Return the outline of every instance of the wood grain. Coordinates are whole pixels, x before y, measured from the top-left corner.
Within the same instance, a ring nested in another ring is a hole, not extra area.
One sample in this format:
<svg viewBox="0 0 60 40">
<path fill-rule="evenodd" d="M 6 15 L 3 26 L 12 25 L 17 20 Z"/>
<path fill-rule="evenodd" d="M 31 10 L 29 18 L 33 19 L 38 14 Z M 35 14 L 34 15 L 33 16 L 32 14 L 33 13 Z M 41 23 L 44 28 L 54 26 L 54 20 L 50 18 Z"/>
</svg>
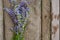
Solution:
<svg viewBox="0 0 60 40">
<path fill-rule="evenodd" d="M 59 0 L 52 0 L 52 15 L 53 13 L 52 18 L 52 37 L 51 35 L 52 39 L 53 40 L 59 40 L 59 18 L 60 20 L 59 13 Z"/>
<path fill-rule="evenodd" d="M 9 29 L 15 25 L 13 24 L 11 19 L 9 15 L 7 15 L 9 14 L 4 11 L 4 15 L 5 25 L 5 40 L 11 40 L 13 35 L 12 31 Z M 7 6 L 5 7 L 10 7 L 10 2 L 9 4 L 8 0 L 3 0 L 4 2 L 4 7 Z"/>
<path fill-rule="evenodd" d="M 41 0 L 27 0 L 28 2 L 30 2 L 29 7 L 30 7 L 30 16 L 29 16 L 29 20 L 30 22 L 29 22 L 28 26 L 26 27 L 26 32 L 25 32 L 25 40 L 41 40 L 42 39 L 42 40 L 51 40 L 50 38 L 51 36 L 50 36 L 50 31 L 51 29 L 50 28 L 51 28 L 51 16 L 50 15 L 51 15 L 51 5 L 50 4 L 51 1 L 50 0 L 42 0 L 42 5 L 41 5 Z M 12 37 L 13 36 L 13 33 L 10 31 L 10 28 L 14 26 L 14 24 L 12 23 L 11 18 L 9 17 L 8 13 L 4 12 L 4 19 L 5 19 L 5 38 L 6 38 L 6 40 L 11 40 Z M 59 7 L 58 7 L 59 4 L 57 4 L 58 2 L 57 1 L 59 1 L 59 0 L 52 0 L 52 12 L 53 12 L 53 15 L 52 16 L 53 16 L 53 18 L 56 18 L 56 14 L 57 16 L 60 14 L 58 12 L 59 11 Z M 2 20 L 3 20 L 2 0 L 0 0 L 0 4 L 1 6 L 0 6 L 0 16 L 1 18 L 0 18 L 1 21 L 0 21 L 0 29 L 1 31 L 0 31 L 0 40 L 3 40 L 3 34 L 2 33 L 3 33 L 3 23 Z M 54 35 L 55 37 L 54 38 L 52 37 L 52 40 L 57 40 L 57 36 L 59 40 L 59 37 L 58 36 L 59 34 L 58 33 L 59 33 L 59 26 L 58 27 L 56 26 L 55 25 L 53 26 L 53 24 L 52 24 L 52 31 L 56 34 L 52 34 L 52 36 Z M 4 6 L 10 7 L 10 3 L 8 2 L 8 0 L 4 0 Z M 18 2 L 20 2 L 20 0 L 17 0 Z M 42 12 L 41 12 L 41 7 L 42 7 Z M 41 17 L 43 18 L 41 19 Z M 55 14 L 55 17 L 54 17 Z M 58 19 L 59 17 L 57 18 Z M 42 22 L 42 25 L 41 25 Z M 58 29 L 55 29 L 58 28 Z M 57 30 L 55 31 L 55 30 Z M 43 34 L 41 35 L 41 34 Z M 57 15 L 58 14 L 58 15 Z M 58 24 L 59 25 L 59 24 Z M 41 29 L 42 28 L 42 29 Z M 53 31 L 54 30 L 54 31 Z M 58 35 L 57 34 L 58 34 Z"/>
<path fill-rule="evenodd" d="M 30 1 L 31 3 L 29 7 L 30 7 L 30 17 L 29 18 L 30 22 L 26 29 L 25 38 L 25 40 L 41 40 L 41 0 L 27 0 Z M 32 1 L 33 2 L 31 2 L 31 1 Z"/>
<path fill-rule="evenodd" d="M 2 0 L 0 0 L 0 40 L 3 40 L 3 11 Z"/>
<path fill-rule="evenodd" d="M 51 22 L 50 24 L 51 20 L 51 19 L 50 16 L 51 18 L 50 13 L 51 15 L 50 11 L 51 7 L 50 9 L 50 0 L 42 0 L 42 40 L 50 40 L 50 30 L 51 24 L 50 26 Z"/>
</svg>

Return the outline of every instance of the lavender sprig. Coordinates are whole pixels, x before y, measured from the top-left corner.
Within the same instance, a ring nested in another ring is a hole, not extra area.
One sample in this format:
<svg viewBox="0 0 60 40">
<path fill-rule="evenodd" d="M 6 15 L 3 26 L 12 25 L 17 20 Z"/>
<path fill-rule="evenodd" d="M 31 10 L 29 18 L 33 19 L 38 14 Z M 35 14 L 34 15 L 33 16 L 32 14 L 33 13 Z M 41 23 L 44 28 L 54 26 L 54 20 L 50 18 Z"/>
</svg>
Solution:
<svg viewBox="0 0 60 40">
<path fill-rule="evenodd" d="M 24 40 L 24 36 L 25 28 L 27 25 L 28 18 L 29 12 L 29 7 L 27 6 L 27 2 L 25 1 L 21 1 L 20 4 L 16 4 L 14 6 L 11 10 L 11 8 L 4 8 L 6 11 L 6 13 L 7 11 L 10 16 L 12 20 L 15 25 L 12 29 L 13 29 L 14 33 L 14 35 L 13 40 Z M 14 3 L 16 2 L 16 0 L 14 1 L 15 0 L 9 0 L 10 3 L 13 3 L 13 1 L 15 2 Z"/>
</svg>

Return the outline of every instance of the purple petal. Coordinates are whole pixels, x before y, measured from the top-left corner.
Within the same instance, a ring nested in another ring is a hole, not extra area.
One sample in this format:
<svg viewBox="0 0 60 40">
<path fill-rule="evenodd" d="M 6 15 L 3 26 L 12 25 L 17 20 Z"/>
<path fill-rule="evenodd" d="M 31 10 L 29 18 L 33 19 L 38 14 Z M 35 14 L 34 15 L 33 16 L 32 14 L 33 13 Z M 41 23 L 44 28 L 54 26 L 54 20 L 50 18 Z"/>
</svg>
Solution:
<svg viewBox="0 0 60 40">
<path fill-rule="evenodd" d="M 20 2 L 20 6 L 23 6 L 27 3 L 24 2 Z"/>
<path fill-rule="evenodd" d="M 8 13 L 10 16 L 12 20 L 15 24 L 18 23 L 18 22 L 15 15 L 14 11 L 11 9 L 5 8 L 5 11 L 8 12 Z"/>
<path fill-rule="evenodd" d="M 9 0 L 10 3 L 17 2 L 17 0 Z"/>
<path fill-rule="evenodd" d="M 13 22 L 16 24 L 18 24 L 18 20 L 17 19 L 13 19 Z"/>
<path fill-rule="evenodd" d="M 6 12 L 8 12 L 9 15 L 13 18 L 15 18 L 15 14 L 13 10 L 12 9 L 4 8 Z"/>
<path fill-rule="evenodd" d="M 13 27 L 13 31 L 17 33 L 18 33 L 18 26 L 14 26 L 16 27 Z"/>
<path fill-rule="evenodd" d="M 8 1 L 11 3 L 11 0 Z"/>
<path fill-rule="evenodd" d="M 27 6 L 26 11 L 29 11 L 29 8 Z"/>
<path fill-rule="evenodd" d="M 4 8 L 5 11 L 8 12 L 9 15 L 12 16 L 14 15 L 12 14 L 15 14 L 13 10 L 12 9 Z"/>
<path fill-rule="evenodd" d="M 22 32 L 24 30 L 22 28 L 17 25 L 17 27 L 16 25 L 13 29 L 14 33 L 15 31 L 17 35 L 18 31 Z"/>
</svg>

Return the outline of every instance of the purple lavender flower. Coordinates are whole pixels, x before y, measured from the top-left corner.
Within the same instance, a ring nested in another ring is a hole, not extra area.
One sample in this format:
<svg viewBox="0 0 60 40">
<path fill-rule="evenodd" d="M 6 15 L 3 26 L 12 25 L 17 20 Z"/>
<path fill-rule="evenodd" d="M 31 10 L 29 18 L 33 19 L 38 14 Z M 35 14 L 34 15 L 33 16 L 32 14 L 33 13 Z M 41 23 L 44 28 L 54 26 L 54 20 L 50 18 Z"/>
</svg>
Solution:
<svg viewBox="0 0 60 40">
<path fill-rule="evenodd" d="M 20 3 L 20 8 L 22 8 L 23 12 L 23 16 L 26 17 L 27 14 L 25 13 L 29 11 L 29 7 L 28 9 L 26 2 L 25 3 L 24 1 Z M 24 16 L 24 15 L 25 15 L 26 16 Z"/>
<path fill-rule="evenodd" d="M 20 24 L 20 26 L 16 25 L 15 26 L 14 28 L 13 26 L 13 30 L 17 35 L 18 31 L 22 32 L 24 30 L 22 28 L 23 24 Z"/>
<path fill-rule="evenodd" d="M 11 0 L 8 1 L 11 3 Z"/>
<path fill-rule="evenodd" d="M 21 22 L 20 26 L 22 29 L 23 24 Z"/>
<path fill-rule="evenodd" d="M 17 8 L 14 10 L 19 14 L 25 13 L 24 14 L 26 18 L 26 12 L 30 11 L 29 10 L 28 6 L 27 8 L 27 4 L 26 0 L 25 1 L 21 1 Z"/>
<path fill-rule="evenodd" d="M 18 22 L 16 18 L 16 16 L 13 10 L 12 9 L 4 8 L 7 13 L 8 11 L 8 13 L 10 16 L 13 22 L 13 23 L 17 24 Z"/>
<path fill-rule="evenodd" d="M 20 2 L 20 7 L 26 6 L 26 3 L 24 2 Z"/>
<path fill-rule="evenodd" d="M 13 27 L 13 31 L 17 34 L 18 34 L 18 26 L 14 26 L 16 27 Z"/>
<path fill-rule="evenodd" d="M 12 3 L 16 4 L 17 2 L 17 0 L 9 0 L 9 3 Z"/>
<path fill-rule="evenodd" d="M 27 11 L 28 13 L 29 9 L 28 7 L 24 8 L 25 7 L 19 7 L 19 6 L 14 10 L 18 13 L 16 14 L 20 14 L 24 17 L 28 16 L 26 14 Z M 21 3 L 21 5 L 22 5 L 22 4 Z"/>
<path fill-rule="evenodd" d="M 15 18 L 15 14 L 13 10 L 12 9 L 4 8 L 5 11 L 8 12 L 9 15 L 12 16 L 14 15 Z"/>
<path fill-rule="evenodd" d="M 13 19 L 11 20 L 15 23 L 13 24 L 18 24 L 18 20 L 17 19 Z"/>
<path fill-rule="evenodd" d="M 18 14 L 22 14 L 22 8 L 17 7 L 16 9 L 15 7 L 15 12 Z"/>
</svg>

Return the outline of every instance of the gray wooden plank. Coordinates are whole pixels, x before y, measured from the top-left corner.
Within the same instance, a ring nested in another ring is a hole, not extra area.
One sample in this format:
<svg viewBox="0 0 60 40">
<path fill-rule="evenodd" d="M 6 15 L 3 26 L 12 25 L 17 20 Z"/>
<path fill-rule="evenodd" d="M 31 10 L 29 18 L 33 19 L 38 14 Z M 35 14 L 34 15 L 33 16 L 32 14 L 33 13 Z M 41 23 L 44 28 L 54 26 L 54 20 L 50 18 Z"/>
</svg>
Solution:
<svg viewBox="0 0 60 40">
<path fill-rule="evenodd" d="M 52 40 L 59 40 L 59 0 L 52 0 Z"/>
<path fill-rule="evenodd" d="M 25 36 L 25 40 L 41 40 L 41 0 L 27 0 L 32 3 L 29 5 L 30 9 L 30 14 L 29 18 L 30 22 L 27 27 L 26 29 Z"/>
<path fill-rule="evenodd" d="M 51 19 L 50 16 L 51 18 L 50 13 L 51 15 L 50 10 L 50 0 L 42 0 L 42 40 L 50 40 L 50 31 L 51 23 Z"/>
<path fill-rule="evenodd" d="M 4 11 L 4 15 L 5 25 L 5 40 L 11 40 L 13 35 L 12 31 L 9 29 L 15 25 L 13 24 L 11 19 L 9 15 L 7 15 L 9 14 Z M 3 0 L 4 4 L 4 6 L 9 7 L 10 7 L 10 2 L 9 4 L 8 0 Z"/>
<path fill-rule="evenodd" d="M 3 11 L 2 0 L 0 0 L 0 40 L 3 40 Z"/>
</svg>

